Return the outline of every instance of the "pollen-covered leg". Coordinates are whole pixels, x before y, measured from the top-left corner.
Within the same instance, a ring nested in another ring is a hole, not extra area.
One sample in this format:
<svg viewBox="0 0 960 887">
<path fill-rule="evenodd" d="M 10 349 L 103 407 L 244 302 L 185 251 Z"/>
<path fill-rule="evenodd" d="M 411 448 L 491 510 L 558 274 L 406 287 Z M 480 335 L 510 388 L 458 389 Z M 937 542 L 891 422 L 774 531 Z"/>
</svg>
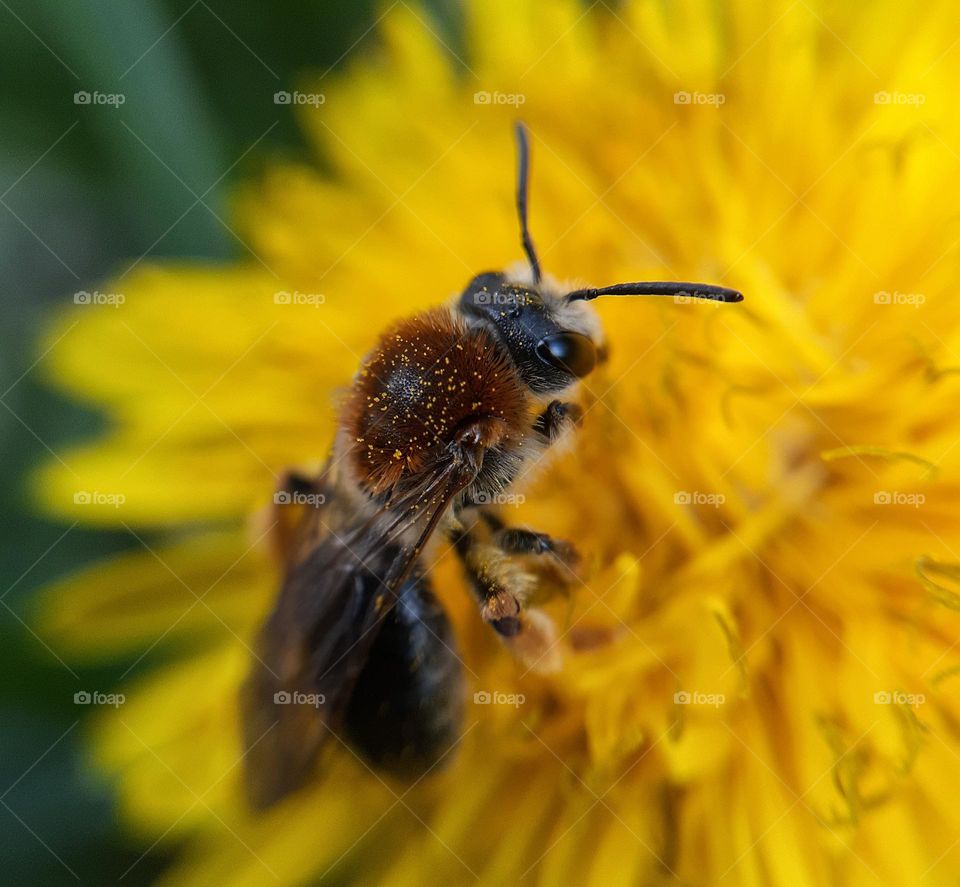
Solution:
<svg viewBox="0 0 960 887">
<path fill-rule="evenodd" d="M 524 606 L 538 588 L 538 576 L 492 542 L 480 541 L 475 531 L 463 531 L 455 540 L 455 548 L 464 566 L 479 604 L 482 618 L 491 626 L 511 652 L 528 667 L 540 671 L 554 671 L 560 666 L 553 623 L 544 613 Z"/>
</svg>

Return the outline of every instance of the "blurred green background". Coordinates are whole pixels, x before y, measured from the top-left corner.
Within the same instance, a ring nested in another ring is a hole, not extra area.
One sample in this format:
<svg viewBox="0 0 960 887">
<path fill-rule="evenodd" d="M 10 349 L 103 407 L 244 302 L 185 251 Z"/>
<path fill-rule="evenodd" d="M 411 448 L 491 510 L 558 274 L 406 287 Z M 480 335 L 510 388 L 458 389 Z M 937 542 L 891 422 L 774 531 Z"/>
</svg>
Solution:
<svg viewBox="0 0 960 887">
<path fill-rule="evenodd" d="M 96 670 L 62 662 L 29 628 L 39 588 L 80 566 L 136 543 L 126 534 L 95 533 L 45 520 L 31 508 L 23 479 L 31 468 L 69 443 L 96 433 L 100 419 L 44 388 L 36 338 L 46 315 L 141 256 L 186 256 L 225 261 L 246 251 L 218 218 L 227 219 L 226 197 L 237 182 L 255 174 L 269 155 L 304 152 L 290 106 L 273 104 L 273 92 L 294 89 L 306 71 L 336 73 L 376 44 L 375 19 L 390 6 L 366 0 L 278 0 L 256 3 L 221 0 L 0 0 L 0 392 L 2 550 L 0 567 L 0 884 L 54 884 L 151 883 L 165 867 L 164 854 L 123 834 L 110 790 L 85 766 L 84 725 L 72 694 L 83 687 L 109 691 L 131 662 Z M 437 27 L 454 46 L 459 18 L 455 3 L 425 4 Z M 75 92 L 123 93 L 123 106 L 75 104 Z M 135 670 L 148 670 L 156 661 L 148 656 Z"/>
</svg>

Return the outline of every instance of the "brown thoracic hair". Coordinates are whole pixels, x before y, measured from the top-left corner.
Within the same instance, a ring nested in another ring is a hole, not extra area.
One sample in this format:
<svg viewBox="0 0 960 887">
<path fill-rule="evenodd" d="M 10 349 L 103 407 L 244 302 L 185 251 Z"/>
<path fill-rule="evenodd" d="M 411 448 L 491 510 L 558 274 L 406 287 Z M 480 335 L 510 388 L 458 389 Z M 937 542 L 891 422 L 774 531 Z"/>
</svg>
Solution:
<svg viewBox="0 0 960 887">
<path fill-rule="evenodd" d="M 468 325 L 448 308 L 436 308 L 399 322 L 387 330 L 362 364 L 344 403 L 343 422 L 352 442 L 351 461 L 356 477 L 369 492 L 379 493 L 442 459 L 456 429 L 471 417 L 486 416 L 502 422 L 507 435 L 513 429 L 520 435 L 527 415 L 528 394 L 510 358 L 489 331 Z"/>
</svg>

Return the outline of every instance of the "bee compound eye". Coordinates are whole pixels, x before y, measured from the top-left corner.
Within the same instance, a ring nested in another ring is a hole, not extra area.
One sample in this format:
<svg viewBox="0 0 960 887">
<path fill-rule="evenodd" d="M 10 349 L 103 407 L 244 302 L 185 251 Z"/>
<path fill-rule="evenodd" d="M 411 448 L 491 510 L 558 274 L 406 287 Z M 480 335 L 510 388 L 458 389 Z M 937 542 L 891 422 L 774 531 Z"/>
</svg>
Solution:
<svg viewBox="0 0 960 887">
<path fill-rule="evenodd" d="M 536 346 L 536 353 L 541 361 L 569 373 L 578 379 L 587 375 L 594 369 L 597 362 L 597 353 L 593 342 L 583 334 L 568 331 L 553 334 L 543 337 Z"/>
</svg>

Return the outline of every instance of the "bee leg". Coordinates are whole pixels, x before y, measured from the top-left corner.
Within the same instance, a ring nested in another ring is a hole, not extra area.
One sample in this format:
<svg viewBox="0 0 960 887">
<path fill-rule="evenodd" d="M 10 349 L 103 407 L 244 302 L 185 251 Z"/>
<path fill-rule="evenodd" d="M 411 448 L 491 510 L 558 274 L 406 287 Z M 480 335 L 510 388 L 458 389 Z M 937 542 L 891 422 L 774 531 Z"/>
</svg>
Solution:
<svg viewBox="0 0 960 887">
<path fill-rule="evenodd" d="M 553 400 L 536 419 L 533 426 L 534 431 L 543 437 L 548 443 L 552 443 L 563 434 L 563 432 L 580 424 L 583 414 L 582 408 L 576 403 Z"/>
<path fill-rule="evenodd" d="M 566 540 L 556 539 L 545 533 L 519 528 L 507 526 L 501 518 L 490 510 L 482 509 L 480 515 L 492 534 L 492 542 L 504 553 L 510 555 L 529 555 L 550 554 L 563 566 L 572 570 L 580 560 L 580 556 L 573 544 Z"/>
<path fill-rule="evenodd" d="M 291 506 L 311 505 L 315 508 L 323 503 L 326 487 L 322 481 L 322 477 L 310 477 L 294 470 L 285 470 L 280 477 L 274 492 L 270 513 L 271 524 L 269 530 L 271 544 L 275 554 L 281 562 L 289 562 L 295 549 L 297 527 L 300 521 L 300 510 Z"/>
<path fill-rule="evenodd" d="M 523 568 L 517 561 L 494 544 L 480 540 L 474 531 L 464 530 L 454 538 L 454 547 L 463 565 L 480 608 L 481 617 L 498 635 L 508 648 L 531 669 L 539 671 L 552 671 L 560 666 L 553 623 L 544 613 L 523 607 L 537 586 L 537 577 Z"/>
<path fill-rule="evenodd" d="M 521 555 L 535 555 L 550 554 L 565 567 L 571 568 L 579 561 L 579 556 L 573 544 L 565 540 L 555 539 L 544 533 L 513 527 L 501 527 L 494 532 L 493 542 L 504 554 Z"/>
</svg>

